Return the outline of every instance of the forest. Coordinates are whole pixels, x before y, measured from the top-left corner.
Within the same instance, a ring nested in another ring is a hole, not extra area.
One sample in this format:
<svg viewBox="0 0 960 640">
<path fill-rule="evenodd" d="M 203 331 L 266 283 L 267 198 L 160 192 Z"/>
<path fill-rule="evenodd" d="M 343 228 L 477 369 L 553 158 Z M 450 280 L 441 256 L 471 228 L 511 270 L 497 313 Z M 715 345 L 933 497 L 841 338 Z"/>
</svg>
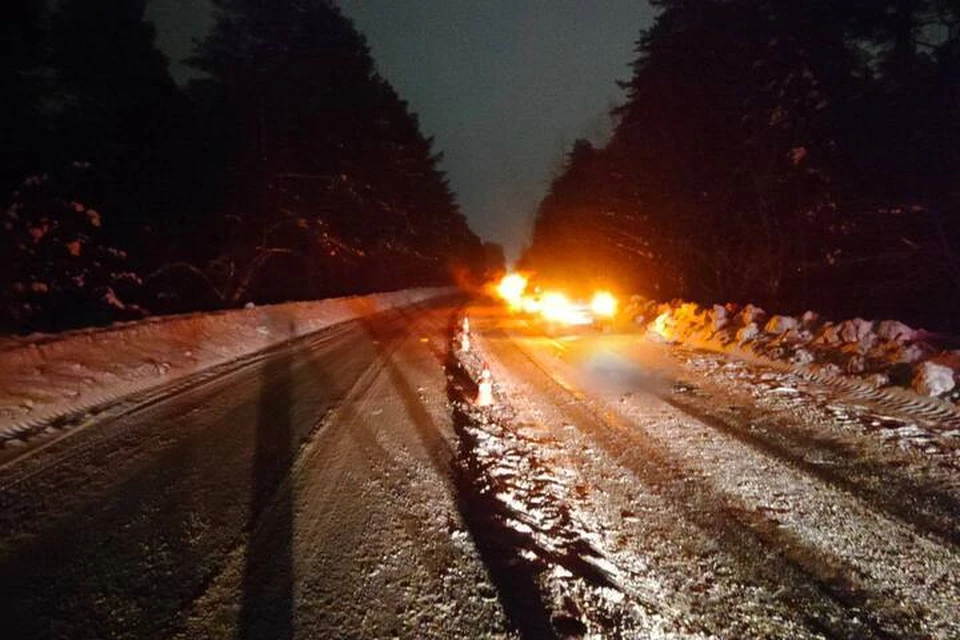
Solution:
<svg viewBox="0 0 960 640">
<path fill-rule="evenodd" d="M 579 139 L 570 149 L 537 210 L 533 238 L 521 264 L 546 278 L 605 283 L 660 299 L 680 297 L 702 303 L 755 302 L 778 312 L 799 312 L 810 307 L 840 317 L 894 317 L 940 330 L 960 328 L 960 5 L 956 0 L 652 0 L 659 13 L 652 27 L 641 32 L 622 104 L 613 110 L 613 132 L 603 144 Z"/>
<path fill-rule="evenodd" d="M 363 36 L 332 2 L 321 0 L 217 0 L 215 27 L 197 46 L 189 62 L 199 77 L 183 87 L 172 81 L 165 56 L 156 48 L 154 26 L 144 19 L 146 0 L 9 0 L 0 23 L 0 90 L 2 101 L 0 161 L 0 332 L 55 331 L 153 315 L 215 309 L 449 283 L 476 275 L 494 247 L 485 247 L 469 228 L 438 164 L 441 158 L 408 106 L 377 70 Z"/>
</svg>

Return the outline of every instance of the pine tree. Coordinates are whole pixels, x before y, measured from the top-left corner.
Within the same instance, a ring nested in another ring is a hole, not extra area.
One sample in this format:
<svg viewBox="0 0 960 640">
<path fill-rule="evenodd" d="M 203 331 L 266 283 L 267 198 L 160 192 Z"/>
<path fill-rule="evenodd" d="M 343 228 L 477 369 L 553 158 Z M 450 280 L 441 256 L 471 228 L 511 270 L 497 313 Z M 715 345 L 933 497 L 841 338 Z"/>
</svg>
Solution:
<svg viewBox="0 0 960 640">
<path fill-rule="evenodd" d="M 163 259 L 164 246 L 156 241 L 156 234 L 167 222 L 166 217 L 179 203 L 177 184 L 185 172 L 180 164 L 190 159 L 177 156 L 177 118 L 183 117 L 183 101 L 167 70 L 167 61 L 155 46 L 154 27 L 144 19 L 145 0 L 61 0 L 52 19 L 51 63 L 54 71 L 57 145 L 58 153 L 48 156 L 49 170 L 75 162 L 88 163 L 102 176 L 102 192 L 85 196 L 112 220 L 106 231 L 111 241 L 129 250 L 137 263 Z"/>
<path fill-rule="evenodd" d="M 103 324 L 114 320 L 138 318 L 144 313 L 131 299 L 136 299 L 141 283 L 139 276 L 130 269 L 126 252 L 110 244 L 104 236 L 104 215 L 79 195 L 104 177 L 87 166 L 77 164 L 54 178 L 47 174 L 28 176 L 11 196 L 3 201 L 0 217 L 0 258 L 4 267 L 0 270 L 0 330 L 23 332 L 28 331 L 58 331 L 91 324 Z"/>
<path fill-rule="evenodd" d="M 233 235 L 221 239 L 227 250 L 218 260 L 224 274 L 246 274 L 222 287 L 232 301 L 339 293 L 362 287 L 402 286 L 444 277 L 442 261 L 469 248 L 481 256 L 479 242 L 467 227 L 438 168 L 431 141 L 420 133 L 417 120 L 377 71 L 365 41 L 334 4 L 323 0 L 263 2 L 248 0 L 221 0 L 215 30 L 199 47 L 192 63 L 210 76 L 193 88 L 208 97 L 214 119 L 223 121 L 217 145 L 223 155 L 222 210 L 236 221 Z M 271 260 L 295 261 L 310 281 L 303 290 L 283 292 L 252 283 L 251 269 L 269 271 Z"/>
<path fill-rule="evenodd" d="M 69 160 L 93 161 L 112 167 L 128 166 L 133 159 L 142 160 L 169 133 L 161 127 L 165 109 L 170 103 L 176 89 L 167 70 L 167 61 L 154 44 L 155 35 L 153 26 L 144 20 L 145 0 L 62 0 L 53 19 L 53 62 L 61 103 L 61 143 Z"/>
<path fill-rule="evenodd" d="M 954 247 L 960 235 L 960 199 L 957 188 L 960 75 L 957 63 L 960 5 L 953 0 L 886 0 L 874 3 L 845 0 L 828 3 L 763 0 L 658 0 L 659 17 L 641 36 L 625 103 L 614 112 L 618 120 L 611 140 L 603 149 L 576 148 L 541 204 L 529 259 L 537 269 L 560 250 L 596 261 L 592 245 L 605 243 L 615 271 L 634 273 L 660 296 L 680 295 L 705 301 L 755 300 L 787 309 L 810 305 L 842 313 L 886 313 L 891 299 L 939 301 L 959 299 L 960 279 Z M 629 233 L 650 259 L 631 263 L 630 256 L 644 253 L 620 251 Z"/>
<path fill-rule="evenodd" d="M 0 23 L 0 57 L 4 62 L 0 70 L 0 139 L 4 142 L 0 148 L 0 193 L 7 193 L 24 178 L 27 172 L 36 170 L 47 148 L 47 125 L 45 121 L 42 100 L 47 85 L 46 70 L 46 31 L 47 9 L 45 3 L 38 0 L 11 0 L 5 4 L 4 18 Z"/>
</svg>

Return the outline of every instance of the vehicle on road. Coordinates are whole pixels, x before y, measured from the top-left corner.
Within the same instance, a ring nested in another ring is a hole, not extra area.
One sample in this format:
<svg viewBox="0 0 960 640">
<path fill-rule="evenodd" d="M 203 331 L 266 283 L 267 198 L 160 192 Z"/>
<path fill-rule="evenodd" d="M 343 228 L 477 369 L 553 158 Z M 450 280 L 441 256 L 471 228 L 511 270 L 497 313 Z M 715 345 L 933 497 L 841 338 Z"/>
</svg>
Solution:
<svg viewBox="0 0 960 640">
<path fill-rule="evenodd" d="M 552 330 L 562 329 L 566 330 L 588 328 L 605 329 L 610 327 L 617 316 L 618 308 L 617 298 L 607 290 L 597 290 L 590 299 L 573 298 L 564 292 L 555 289 L 541 290 L 538 286 L 530 290 L 528 277 L 518 273 L 507 273 L 495 288 L 497 294 L 514 313 L 519 313 L 536 319 Z"/>
</svg>

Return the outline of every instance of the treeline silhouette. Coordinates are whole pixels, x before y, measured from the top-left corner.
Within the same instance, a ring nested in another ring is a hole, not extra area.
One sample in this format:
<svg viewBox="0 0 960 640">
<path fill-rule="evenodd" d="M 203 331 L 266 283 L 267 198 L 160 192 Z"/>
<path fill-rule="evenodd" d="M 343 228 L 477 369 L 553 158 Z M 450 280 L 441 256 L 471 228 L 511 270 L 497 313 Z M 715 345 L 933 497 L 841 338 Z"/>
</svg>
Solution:
<svg viewBox="0 0 960 640">
<path fill-rule="evenodd" d="M 0 92 L 2 96 L 0 163 L 3 227 L 0 237 L 0 331 L 56 330 L 158 313 L 212 309 L 444 283 L 483 267 L 485 249 L 466 223 L 438 165 L 440 158 L 402 99 L 378 72 L 363 37 L 332 2 L 321 0 L 218 0 L 215 28 L 198 43 L 189 63 L 202 74 L 185 88 L 177 86 L 154 42 L 154 27 L 144 19 L 146 0 L 9 0 L 0 21 Z"/>
<path fill-rule="evenodd" d="M 576 141 L 538 210 L 532 243 L 522 262 L 545 276 L 580 281 L 607 281 L 660 298 L 683 297 L 701 302 L 754 301 L 785 312 L 813 308 L 839 315 L 893 316 L 939 328 L 960 329 L 960 2 L 953 0 L 653 0 L 659 16 L 639 40 L 624 103 L 613 112 L 614 128 L 609 142 L 598 147 L 585 140 Z"/>
</svg>

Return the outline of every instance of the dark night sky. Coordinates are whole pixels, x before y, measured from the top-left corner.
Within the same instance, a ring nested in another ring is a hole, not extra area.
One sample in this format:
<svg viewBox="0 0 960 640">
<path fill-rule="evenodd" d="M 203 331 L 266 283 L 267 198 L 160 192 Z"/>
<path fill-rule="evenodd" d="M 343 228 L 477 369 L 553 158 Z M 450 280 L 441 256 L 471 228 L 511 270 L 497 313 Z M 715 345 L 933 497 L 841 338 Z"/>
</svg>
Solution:
<svg viewBox="0 0 960 640">
<path fill-rule="evenodd" d="M 380 70 L 420 117 L 423 131 L 436 138 L 436 149 L 445 152 L 443 167 L 473 229 L 485 239 L 503 243 L 510 258 L 515 258 L 528 237 L 534 212 L 565 149 L 579 136 L 601 141 L 610 128 L 607 111 L 623 97 L 615 80 L 627 79 L 638 32 L 652 22 L 653 8 L 641 0 L 339 0 L 344 11 L 366 36 Z M 209 9 L 203 0 L 153 0 L 148 11 L 158 28 L 158 42 L 173 61 L 188 55 L 192 39 L 203 34 L 210 24 Z M 174 73 L 182 78 L 183 70 L 174 65 Z"/>
</svg>

